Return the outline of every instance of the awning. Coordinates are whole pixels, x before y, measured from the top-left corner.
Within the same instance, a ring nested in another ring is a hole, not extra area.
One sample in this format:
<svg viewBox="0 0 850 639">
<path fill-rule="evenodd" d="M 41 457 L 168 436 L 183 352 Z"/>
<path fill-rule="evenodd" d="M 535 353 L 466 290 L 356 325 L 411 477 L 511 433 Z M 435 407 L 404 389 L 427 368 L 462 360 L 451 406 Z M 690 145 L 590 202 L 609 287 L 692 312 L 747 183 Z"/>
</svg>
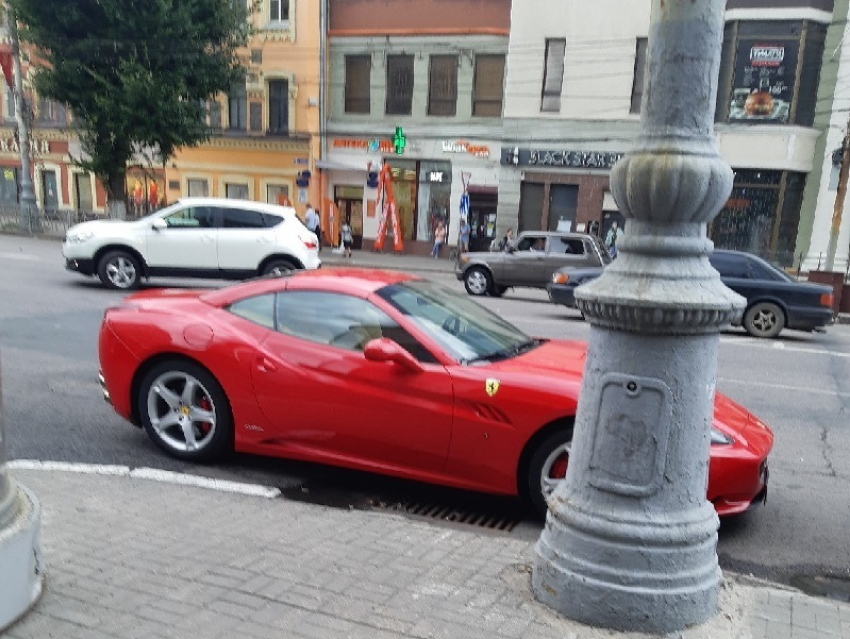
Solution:
<svg viewBox="0 0 850 639">
<path fill-rule="evenodd" d="M 348 165 L 337 161 L 320 159 L 316 161 L 316 168 L 324 170 L 350 171 L 365 172 L 369 171 L 365 163 L 358 165 Z"/>
</svg>

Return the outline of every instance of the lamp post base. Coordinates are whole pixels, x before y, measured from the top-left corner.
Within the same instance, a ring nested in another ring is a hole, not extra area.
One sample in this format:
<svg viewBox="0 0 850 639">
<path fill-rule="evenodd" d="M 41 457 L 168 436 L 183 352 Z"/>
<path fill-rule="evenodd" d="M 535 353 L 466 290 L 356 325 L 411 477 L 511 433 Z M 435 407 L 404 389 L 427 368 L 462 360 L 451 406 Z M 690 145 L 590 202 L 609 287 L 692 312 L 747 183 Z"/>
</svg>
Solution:
<svg viewBox="0 0 850 639">
<path fill-rule="evenodd" d="M 35 496 L 26 488 L 17 484 L 17 497 L 16 512 L 7 526 L 0 528 L 0 633 L 26 613 L 39 599 L 43 586 L 43 571 L 41 558 L 40 535 L 41 507 Z"/>
</svg>

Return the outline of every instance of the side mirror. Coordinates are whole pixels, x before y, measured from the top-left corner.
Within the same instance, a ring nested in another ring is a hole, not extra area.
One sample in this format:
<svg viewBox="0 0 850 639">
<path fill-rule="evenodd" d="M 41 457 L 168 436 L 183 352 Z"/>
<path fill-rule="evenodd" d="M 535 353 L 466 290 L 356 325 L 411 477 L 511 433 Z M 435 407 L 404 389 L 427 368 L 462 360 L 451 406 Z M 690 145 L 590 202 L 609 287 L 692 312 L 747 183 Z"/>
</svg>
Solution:
<svg viewBox="0 0 850 639">
<path fill-rule="evenodd" d="M 169 227 L 166 222 L 163 218 L 158 218 L 152 221 L 152 229 L 156 231 L 164 230 Z"/>
<path fill-rule="evenodd" d="M 367 360 L 377 362 L 392 362 L 412 372 L 421 372 L 423 369 L 421 364 L 407 351 L 395 342 L 387 338 L 378 338 L 370 341 L 364 346 L 364 355 Z"/>
</svg>

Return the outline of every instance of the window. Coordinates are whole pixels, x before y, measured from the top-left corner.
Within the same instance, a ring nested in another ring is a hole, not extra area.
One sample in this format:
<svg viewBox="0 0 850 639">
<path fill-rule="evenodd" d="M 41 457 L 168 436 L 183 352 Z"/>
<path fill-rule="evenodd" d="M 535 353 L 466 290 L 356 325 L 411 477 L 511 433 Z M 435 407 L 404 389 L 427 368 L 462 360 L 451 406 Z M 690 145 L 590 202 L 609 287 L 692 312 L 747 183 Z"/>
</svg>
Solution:
<svg viewBox="0 0 850 639">
<path fill-rule="evenodd" d="M 712 254 L 709 259 L 712 267 L 716 270 L 722 278 L 750 279 L 751 275 L 749 270 L 747 261 L 744 256 L 737 256 L 726 254 Z"/>
<path fill-rule="evenodd" d="M 524 235 L 519 241 L 516 247 L 516 251 L 545 251 L 546 247 L 546 236 Z"/>
<path fill-rule="evenodd" d="M 456 115 L 458 57 L 451 55 L 433 55 L 430 59 L 429 90 L 429 97 L 428 114 L 434 116 L 452 116 Z"/>
<path fill-rule="evenodd" d="M 414 57 L 410 55 L 389 55 L 387 59 L 387 88 L 386 107 L 385 111 L 387 115 L 410 115 L 412 111 L 412 100 L 414 84 Z"/>
<path fill-rule="evenodd" d="M 288 134 L 289 128 L 289 82 L 286 80 L 272 80 L 268 82 L 269 118 L 269 132 L 275 134 Z"/>
<path fill-rule="evenodd" d="M 501 116 L 503 96 L 503 85 L 505 62 L 505 55 L 477 55 L 475 59 L 475 71 L 472 116 L 491 117 L 497 117 Z"/>
<path fill-rule="evenodd" d="M 237 184 L 229 183 L 225 185 L 225 197 L 229 199 L 249 199 L 249 190 L 247 184 Z"/>
<path fill-rule="evenodd" d="M 564 63 L 566 43 L 566 39 L 546 39 L 544 74 L 542 90 L 541 112 L 559 112 L 561 107 L 561 99 L 564 71 Z"/>
<path fill-rule="evenodd" d="M 18 202 L 18 177 L 19 169 L 12 167 L 4 167 L 0 169 L 0 202 L 7 204 Z"/>
<path fill-rule="evenodd" d="M 270 22 L 284 22 L 289 21 L 290 5 L 289 0 L 269 0 L 269 10 Z"/>
<path fill-rule="evenodd" d="M 215 210 L 209 207 L 191 207 L 179 210 L 163 218 L 169 228 L 182 229 L 215 228 Z"/>
<path fill-rule="evenodd" d="M 247 94 L 246 85 L 243 83 L 233 88 L 229 96 L 229 100 L 228 127 L 232 130 L 247 130 Z"/>
<path fill-rule="evenodd" d="M 207 180 L 201 179 L 188 179 L 187 181 L 188 197 L 207 197 L 209 194 L 208 184 Z"/>
<path fill-rule="evenodd" d="M 221 228 L 238 228 L 243 229 L 247 228 L 251 229 L 266 228 L 266 223 L 263 214 L 257 211 L 233 208 L 226 208 L 222 207 L 221 212 L 222 219 Z"/>
<path fill-rule="evenodd" d="M 567 238 L 555 236 L 551 238 L 549 250 L 550 253 L 574 255 L 583 255 L 585 252 L 584 242 L 579 238 Z"/>
<path fill-rule="evenodd" d="M 74 181 L 76 189 L 76 209 L 82 211 L 89 211 L 93 210 L 93 196 L 90 175 L 86 173 L 74 173 Z"/>
<path fill-rule="evenodd" d="M 283 199 L 288 199 L 289 189 L 287 185 L 267 185 L 267 197 L 266 202 L 273 204 L 281 204 Z"/>
<path fill-rule="evenodd" d="M 64 105 L 55 101 L 47 99 L 42 99 L 39 104 L 38 122 L 42 124 L 62 127 L 67 124 L 67 112 Z"/>
<path fill-rule="evenodd" d="M 631 101 L 630 113 L 635 114 L 640 114 L 642 100 L 645 74 L 647 59 L 646 60 L 648 42 L 648 38 L 637 38 L 634 73 Z"/>
<path fill-rule="evenodd" d="M 382 311 L 368 301 L 347 295 L 312 291 L 292 291 L 278 294 L 277 309 L 278 330 L 291 336 L 352 351 L 362 351 L 369 341 L 383 337 L 392 339 L 415 356 L 422 355 L 428 361 L 435 361 L 431 355 L 408 333 Z"/>
<path fill-rule="evenodd" d="M 785 21 L 750 21 L 730 22 L 726 24 L 720 67 L 716 116 L 717 121 L 739 122 L 755 124 L 796 124 L 810 127 L 814 120 L 827 25 L 811 21 L 789 20 Z"/>
<path fill-rule="evenodd" d="M 275 328 L 274 311 L 275 294 L 266 294 L 258 296 L 244 299 L 231 304 L 228 309 L 231 313 L 254 323 L 272 330 Z"/>
<path fill-rule="evenodd" d="M 14 94 L 5 82 L 3 82 L 5 94 L 5 114 L 6 120 L 16 120 L 16 104 Z"/>
<path fill-rule="evenodd" d="M 371 57 L 367 55 L 350 55 L 345 57 L 346 66 L 345 73 L 345 113 L 370 113 L 370 83 Z"/>
</svg>

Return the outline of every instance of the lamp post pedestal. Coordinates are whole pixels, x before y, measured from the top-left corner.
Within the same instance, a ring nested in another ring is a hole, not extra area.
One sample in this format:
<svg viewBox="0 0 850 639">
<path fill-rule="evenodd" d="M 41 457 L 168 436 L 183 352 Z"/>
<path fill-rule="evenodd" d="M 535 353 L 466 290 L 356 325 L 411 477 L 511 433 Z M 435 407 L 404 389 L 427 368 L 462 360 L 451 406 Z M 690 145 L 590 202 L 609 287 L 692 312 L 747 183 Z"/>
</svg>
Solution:
<svg viewBox="0 0 850 639">
<path fill-rule="evenodd" d="M 721 574 L 716 553 L 718 517 L 706 498 L 719 331 L 742 313 L 745 300 L 724 286 L 707 258 L 714 247 L 706 235 L 706 224 L 717 214 L 731 191 L 733 173 L 718 151 L 713 129 L 725 0 L 652 0 L 647 79 L 644 87 L 640 134 L 632 150 L 612 169 L 611 184 L 616 201 L 628 221 L 627 233 L 617 242 L 618 256 L 600 277 L 576 291 L 577 305 L 592 325 L 566 481 L 552 494 L 546 525 L 537 544 L 532 580 L 534 596 L 573 620 L 618 630 L 668 634 L 706 621 L 716 610 Z"/>
<path fill-rule="evenodd" d="M 30 491 L 16 483 L 9 472 L 6 458 L 3 423 L 2 398 L 0 394 L 0 633 L 25 613 L 35 604 L 41 594 L 43 585 L 43 571 L 41 562 L 40 535 L 41 508 L 38 501 Z"/>
</svg>

